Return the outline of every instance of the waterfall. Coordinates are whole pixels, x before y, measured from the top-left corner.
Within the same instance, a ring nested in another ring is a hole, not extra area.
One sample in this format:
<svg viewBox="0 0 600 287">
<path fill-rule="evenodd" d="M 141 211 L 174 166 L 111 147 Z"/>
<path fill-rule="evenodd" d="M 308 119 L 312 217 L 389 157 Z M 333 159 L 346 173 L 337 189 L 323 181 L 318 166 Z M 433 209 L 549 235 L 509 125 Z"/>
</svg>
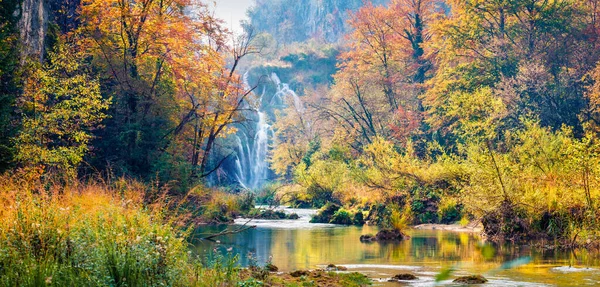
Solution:
<svg viewBox="0 0 600 287">
<path fill-rule="evenodd" d="M 255 111 L 258 117 L 255 129 L 255 133 L 251 146 L 247 136 L 243 133 L 236 134 L 237 146 L 237 156 L 235 161 L 236 171 L 236 179 L 243 188 L 255 190 L 263 186 L 268 179 L 269 169 L 268 159 L 269 145 L 269 140 L 272 135 L 271 127 L 267 122 L 267 115 L 263 112 L 259 111 Z"/>
<path fill-rule="evenodd" d="M 252 110 L 252 117 L 257 118 L 256 123 L 253 128 L 248 131 L 244 130 L 240 130 L 235 136 L 237 145 L 236 149 L 237 153 L 235 160 L 235 177 L 238 182 L 243 188 L 254 190 L 261 188 L 268 181 L 270 172 L 269 159 L 270 143 L 272 143 L 274 133 L 269 122 L 269 111 L 285 107 L 286 99 L 291 98 L 294 107 L 297 111 L 302 113 L 305 109 L 300 98 L 286 83 L 282 83 L 278 76 L 273 72 L 270 78 L 272 83 L 276 87 L 276 91 L 269 103 L 265 105 L 262 102 L 265 97 L 266 90 L 263 86 L 262 93 L 259 98 L 259 108 Z M 248 87 L 248 72 L 246 72 L 243 77 L 244 84 Z"/>
<path fill-rule="evenodd" d="M 290 88 L 288 84 L 282 83 L 276 73 L 272 73 L 271 78 L 272 82 L 277 86 L 277 91 L 271 102 L 272 105 L 274 100 L 278 100 L 279 104 L 285 105 L 285 100 L 284 100 L 287 96 L 291 96 L 293 100 L 294 106 L 297 111 L 301 113 L 304 111 L 303 103 L 297 94 Z"/>
</svg>

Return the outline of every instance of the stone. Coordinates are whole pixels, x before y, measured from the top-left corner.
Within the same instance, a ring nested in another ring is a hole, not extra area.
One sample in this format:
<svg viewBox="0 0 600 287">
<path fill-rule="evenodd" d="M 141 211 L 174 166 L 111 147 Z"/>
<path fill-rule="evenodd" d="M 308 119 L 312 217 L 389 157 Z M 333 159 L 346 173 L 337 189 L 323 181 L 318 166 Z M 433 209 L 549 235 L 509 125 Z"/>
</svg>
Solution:
<svg viewBox="0 0 600 287">
<path fill-rule="evenodd" d="M 329 264 L 326 268 L 325 270 L 328 271 L 347 271 L 348 269 L 346 267 L 342 266 L 337 266 L 333 264 Z"/>
<path fill-rule="evenodd" d="M 402 274 L 398 274 L 392 277 L 392 279 L 388 281 L 390 282 L 405 281 L 413 280 L 417 280 L 419 278 L 414 275 L 409 273 L 404 273 Z"/>
<path fill-rule="evenodd" d="M 376 240 L 375 236 L 371 234 L 366 234 L 368 235 L 361 235 L 360 237 L 360 241 L 363 242 L 369 242 L 376 241 Z"/>
<path fill-rule="evenodd" d="M 468 276 L 465 276 L 459 277 L 452 281 L 455 283 L 465 284 L 469 285 L 474 284 L 481 284 L 486 283 L 489 281 L 487 279 L 480 275 L 472 275 Z"/>
<path fill-rule="evenodd" d="M 376 241 L 380 242 L 395 241 L 401 241 L 410 239 L 410 236 L 407 235 L 401 232 L 401 231 L 389 229 L 385 229 L 380 231 L 374 236 L 370 234 L 365 235 L 361 235 L 360 240 L 362 242 L 372 242 Z"/>
</svg>

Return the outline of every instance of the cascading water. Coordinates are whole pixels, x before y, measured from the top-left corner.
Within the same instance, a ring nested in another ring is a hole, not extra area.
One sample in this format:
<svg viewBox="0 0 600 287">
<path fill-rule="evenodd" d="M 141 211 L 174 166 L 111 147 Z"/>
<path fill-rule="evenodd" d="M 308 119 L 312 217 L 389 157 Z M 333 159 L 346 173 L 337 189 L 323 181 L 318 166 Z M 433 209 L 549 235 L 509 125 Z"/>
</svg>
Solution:
<svg viewBox="0 0 600 287">
<path fill-rule="evenodd" d="M 236 135 L 237 145 L 237 155 L 235 160 L 236 178 L 240 185 L 244 188 L 254 190 L 261 188 L 267 182 L 270 173 L 269 160 L 269 149 L 273 136 L 273 131 L 269 122 L 268 110 L 284 107 L 286 97 L 292 97 L 293 103 L 296 110 L 300 112 L 304 110 L 302 101 L 296 93 L 290 88 L 288 84 L 282 83 L 278 76 L 272 72 L 271 79 L 272 83 L 276 86 L 276 92 L 270 101 L 268 105 L 262 105 L 262 101 L 265 97 L 265 88 L 260 97 L 261 104 L 259 109 L 253 110 L 253 117 L 257 118 L 256 125 L 249 131 L 241 131 Z M 247 86 L 247 72 L 244 76 L 245 85 Z"/>
<path fill-rule="evenodd" d="M 270 100 L 272 105 L 276 99 L 280 105 L 285 105 L 284 97 L 291 96 L 293 100 L 295 109 L 299 112 L 303 112 L 304 110 L 303 104 L 301 100 L 297 94 L 291 89 L 288 84 L 282 83 L 276 73 L 272 73 L 271 78 L 272 82 L 277 86 L 277 91 L 274 97 Z"/>
<path fill-rule="evenodd" d="M 269 169 L 268 161 L 269 141 L 269 137 L 272 133 L 271 127 L 267 122 L 265 113 L 257 110 L 258 120 L 256 127 L 256 132 L 251 149 L 246 135 L 242 135 L 245 139 L 244 141 L 239 135 L 237 136 L 238 148 L 238 155 L 236 161 L 237 174 L 236 176 L 238 181 L 244 188 L 251 189 L 256 189 L 261 187 L 267 180 Z"/>
</svg>

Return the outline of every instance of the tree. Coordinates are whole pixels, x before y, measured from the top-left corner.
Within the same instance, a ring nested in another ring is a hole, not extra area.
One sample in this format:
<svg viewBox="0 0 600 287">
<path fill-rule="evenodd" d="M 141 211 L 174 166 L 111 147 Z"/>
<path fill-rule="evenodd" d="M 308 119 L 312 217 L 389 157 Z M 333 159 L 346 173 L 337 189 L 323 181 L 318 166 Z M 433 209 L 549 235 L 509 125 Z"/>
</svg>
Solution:
<svg viewBox="0 0 600 287">
<path fill-rule="evenodd" d="M 15 100 L 19 90 L 18 86 L 17 73 L 19 61 L 18 37 L 17 22 L 17 18 L 14 14 L 17 8 L 18 1 L 14 0 L 2 0 L 0 3 L 0 172 L 4 171 L 11 167 L 15 151 L 12 139 L 14 138 L 16 128 L 14 122 L 15 113 L 14 112 Z"/>
<path fill-rule="evenodd" d="M 452 13 L 446 17 L 435 22 L 432 45 L 438 56 L 439 69 L 429 83 L 430 87 L 423 98 L 427 111 L 427 123 L 448 141 L 453 141 L 452 128 L 456 123 L 456 119 L 448 114 L 450 100 L 455 94 L 474 93 L 482 87 L 491 87 L 494 93 L 501 97 L 509 110 L 504 127 L 518 127 L 520 117 L 538 116 L 542 125 L 558 129 L 564 124 L 578 127 L 577 115 L 583 107 L 581 78 L 591 67 L 589 60 L 580 61 L 582 55 L 596 54 L 588 44 L 590 38 L 584 37 L 586 27 L 585 10 L 571 1 L 449 1 Z"/>
<path fill-rule="evenodd" d="M 90 149 L 89 144 L 92 137 L 92 130 L 100 127 L 102 120 L 106 118 L 105 112 L 109 106 L 109 101 L 102 98 L 98 81 L 92 78 L 84 71 L 84 67 L 80 63 L 82 55 L 74 52 L 73 46 L 59 44 L 54 51 L 48 53 L 48 62 L 44 64 L 32 63 L 30 75 L 25 80 L 23 95 L 19 98 L 18 102 L 22 115 L 22 129 L 16 139 L 17 145 L 17 159 L 24 168 L 40 168 L 45 172 L 61 175 L 70 180 L 76 176 L 76 170 L 85 155 Z"/>
<path fill-rule="evenodd" d="M 424 83 L 430 76 L 433 66 L 426 54 L 427 44 L 431 36 L 429 27 L 430 23 L 438 17 L 440 7 L 436 6 L 436 1 L 420 0 L 394 0 L 388 7 L 378 6 L 368 3 L 351 16 L 348 24 L 354 29 L 348 36 L 347 51 L 340 56 L 340 71 L 336 74 L 331 113 L 348 132 L 355 135 L 356 148 L 372 143 L 373 138 L 379 136 L 404 142 L 420 128 L 422 107 L 420 96 L 423 92 Z"/>
<path fill-rule="evenodd" d="M 104 95 L 114 95 L 115 101 L 107 127 L 99 136 L 101 140 L 96 143 L 102 151 L 95 163 L 101 167 L 120 166 L 124 172 L 146 177 L 154 176 L 157 171 L 171 179 L 184 180 L 184 175 L 175 175 L 173 164 L 180 164 L 180 158 L 186 159 L 190 170 L 200 166 L 200 174 L 204 174 L 214 140 L 225 128 L 224 120 L 229 123 L 234 117 L 230 107 L 239 102 L 231 95 L 234 90 L 239 93 L 240 86 L 234 73 L 225 72 L 225 62 L 220 53 L 226 48 L 225 42 L 227 33 L 201 2 L 190 0 L 160 1 L 156 0 L 124 1 L 120 0 L 90 0 L 82 2 L 81 15 L 83 24 L 77 32 L 88 54 L 92 57 L 95 67 L 102 72 L 102 86 Z M 156 162 L 167 163 L 171 166 L 154 166 Z M 167 158 L 176 158 L 175 163 Z M 190 123 L 195 123 L 190 130 Z M 211 126 L 205 130 L 204 125 Z"/>
</svg>

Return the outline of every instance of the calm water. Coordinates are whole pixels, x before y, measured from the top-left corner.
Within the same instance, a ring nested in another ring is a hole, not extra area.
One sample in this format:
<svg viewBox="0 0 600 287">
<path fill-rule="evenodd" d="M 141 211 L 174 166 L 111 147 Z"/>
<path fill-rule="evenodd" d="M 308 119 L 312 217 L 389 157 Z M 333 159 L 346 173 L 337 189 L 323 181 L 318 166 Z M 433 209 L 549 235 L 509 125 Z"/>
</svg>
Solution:
<svg viewBox="0 0 600 287">
<path fill-rule="evenodd" d="M 491 281 L 485 286 L 600 286 L 600 259 L 597 254 L 591 254 L 584 251 L 568 252 L 542 251 L 523 246 L 494 246 L 484 243 L 480 237 L 472 234 L 430 230 L 409 230 L 410 240 L 397 243 L 360 243 L 359 235 L 378 232 L 374 227 L 351 227 L 323 224 L 309 224 L 308 220 L 313 211 L 307 210 L 287 210 L 302 215 L 300 220 L 281 220 L 275 221 L 255 220 L 250 223 L 259 227 L 238 234 L 216 238 L 219 242 L 201 241 L 196 244 L 196 251 L 206 255 L 216 248 L 222 251 L 233 248 L 233 253 L 240 253 L 240 263 L 245 266 L 249 262 L 246 255 L 252 253 L 262 265 L 272 256 L 272 262 L 283 271 L 321 268 L 331 263 L 348 267 L 350 271 L 360 271 L 375 279 L 383 281 L 399 273 L 412 273 L 418 276 L 419 280 L 410 284 L 376 282 L 374 286 L 434 286 L 434 275 L 445 268 L 452 267 L 456 269 L 454 275 L 482 274 Z M 522 257 L 531 257 L 531 262 L 516 269 L 500 270 L 501 264 Z M 202 227 L 195 236 L 200 237 L 204 234 L 217 232 L 227 227 Z M 236 223 L 243 224 L 245 220 L 239 219 Z M 448 280 L 445 284 L 452 284 Z"/>
</svg>

